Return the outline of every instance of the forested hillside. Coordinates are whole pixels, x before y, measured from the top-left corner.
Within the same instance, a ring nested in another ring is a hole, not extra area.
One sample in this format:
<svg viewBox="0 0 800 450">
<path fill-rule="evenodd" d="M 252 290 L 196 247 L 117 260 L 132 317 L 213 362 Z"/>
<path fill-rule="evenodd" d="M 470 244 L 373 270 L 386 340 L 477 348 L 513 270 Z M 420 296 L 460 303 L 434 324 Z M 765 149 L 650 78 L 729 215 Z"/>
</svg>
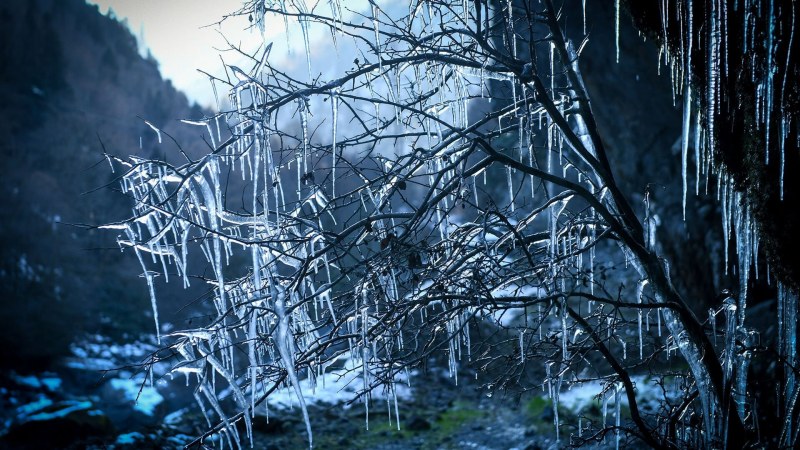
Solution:
<svg viewBox="0 0 800 450">
<path fill-rule="evenodd" d="M 161 78 L 156 61 L 139 55 L 136 41 L 124 25 L 80 0 L 11 0 L 0 3 L 0 165 L 0 311 L 0 349 L 15 349 L 0 364 L 11 366 L 43 365 L 65 352 L 71 339 L 79 333 L 136 333 L 153 323 L 143 312 L 150 308 L 145 284 L 137 277 L 141 270 L 132 253 L 122 258 L 112 236 L 81 226 L 103 224 L 129 213 L 130 201 L 115 192 L 118 186 L 103 155 L 103 146 L 113 155 L 163 156 L 177 148 L 165 134 L 162 146 L 144 119 L 172 134 L 191 151 L 192 144 L 202 143 L 186 126 L 180 127 L 179 119 L 200 118 L 204 113 L 198 106 L 190 107 L 185 96 Z"/>
</svg>

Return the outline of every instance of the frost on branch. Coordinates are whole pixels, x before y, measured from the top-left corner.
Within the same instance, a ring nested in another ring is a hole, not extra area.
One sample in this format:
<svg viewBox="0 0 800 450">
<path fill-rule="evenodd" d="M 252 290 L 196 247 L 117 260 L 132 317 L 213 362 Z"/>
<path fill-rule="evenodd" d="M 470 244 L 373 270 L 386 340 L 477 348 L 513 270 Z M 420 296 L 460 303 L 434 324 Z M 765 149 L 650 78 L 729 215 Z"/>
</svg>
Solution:
<svg viewBox="0 0 800 450">
<path fill-rule="evenodd" d="M 248 55 L 249 65 L 229 66 L 235 77 L 228 85 L 230 108 L 214 117 L 188 123 L 206 128 L 212 149 L 206 156 L 177 165 L 155 160 L 123 159 L 122 188 L 135 201 L 132 219 L 106 227 L 121 230 L 119 244 L 137 254 L 150 289 L 158 329 L 155 275 L 208 284 L 211 294 L 200 308 L 211 316 L 205 323 L 161 337 L 179 358 L 172 371 L 186 375 L 210 428 L 197 442 L 217 433 L 233 449 L 252 443 L 252 417 L 267 413 L 271 396 L 288 392 L 299 406 L 312 447 L 309 401 L 318 381 L 343 370 L 359 382 L 353 401 L 364 405 L 366 428 L 373 395 L 385 395 L 393 404 L 395 424 L 402 426 L 397 383 L 408 381 L 408 369 L 442 354 L 454 379 L 469 367 L 491 387 L 517 386 L 545 391 L 553 403 L 555 436 L 579 444 L 636 440 L 655 447 L 713 445 L 747 435 L 747 343 L 732 336 L 749 336 L 744 324 L 744 295 L 709 315 L 726 323 L 710 333 L 671 284 L 668 264 L 658 255 L 658 217 L 647 203 L 643 211 L 630 205 L 616 183 L 579 68 L 581 49 L 563 34 L 558 12 L 550 1 L 524 7 L 511 2 L 412 1 L 402 7 L 372 1 L 366 11 L 350 11 L 342 4 L 256 1 L 244 7 L 259 27 L 274 17 L 301 36 L 306 55 L 303 70 L 279 63 L 277 43 L 265 43 Z M 595 382 L 605 411 L 613 399 L 614 424 L 587 420 L 568 425 L 558 413 L 561 392 Z M 327 34 L 342 60 L 340 67 L 315 67 L 312 37 Z M 637 398 L 645 365 L 664 394 L 657 407 L 640 407 Z M 726 213 L 728 227 L 743 233 L 753 226 L 746 209 Z M 743 237 L 739 251 L 745 285 L 756 244 Z M 736 201 L 734 192 L 722 187 L 723 206 Z M 686 370 L 667 370 L 677 354 Z M 247 437 L 240 437 L 235 423 L 243 422 Z M 782 304 L 797 300 L 789 292 Z M 715 345 L 718 329 L 726 337 Z M 622 418 L 623 401 L 630 412 Z"/>
</svg>

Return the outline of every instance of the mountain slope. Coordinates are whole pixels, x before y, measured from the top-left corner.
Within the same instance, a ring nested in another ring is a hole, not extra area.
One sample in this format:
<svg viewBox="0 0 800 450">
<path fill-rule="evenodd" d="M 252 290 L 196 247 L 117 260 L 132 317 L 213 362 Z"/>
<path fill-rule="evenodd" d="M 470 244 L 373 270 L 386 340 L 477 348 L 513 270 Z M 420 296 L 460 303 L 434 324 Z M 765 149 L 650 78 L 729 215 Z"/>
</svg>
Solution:
<svg viewBox="0 0 800 450">
<path fill-rule="evenodd" d="M 203 148 L 191 148 L 190 142 L 203 144 L 198 131 L 177 126 L 179 118 L 200 118 L 205 114 L 198 106 L 190 106 L 184 96 L 161 78 L 156 62 L 140 57 L 135 40 L 124 25 L 79 0 L 13 0 L 0 3 L 0 112 L 0 299 L 0 348 L 15 350 L 13 358 L 0 359 L 0 364 L 9 366 L 46 365 L 51 359 L 64 353 L 72 337 L 81 332 L 132 333 L 152 330 L 146 286 L 138 276 L 141 270 L 131 254 L 121 256 L 111 234 L 69 224 L 99 224 L 126 216 L 130 211 L 130 200 L 115 192 L 116 182 L 102 153 L 103 145 L 110 154 L 174 157 L 175 145 L 167 139 L 159 145 L 156 134 L 144 123 L 143 118 L 172 134 L 189 152 L 202 153 Z M 163 316 L 167 321 L 173 309 L 167 301 Z M 110 182 L 110 188 L 98 189 Z"/>
</svg>

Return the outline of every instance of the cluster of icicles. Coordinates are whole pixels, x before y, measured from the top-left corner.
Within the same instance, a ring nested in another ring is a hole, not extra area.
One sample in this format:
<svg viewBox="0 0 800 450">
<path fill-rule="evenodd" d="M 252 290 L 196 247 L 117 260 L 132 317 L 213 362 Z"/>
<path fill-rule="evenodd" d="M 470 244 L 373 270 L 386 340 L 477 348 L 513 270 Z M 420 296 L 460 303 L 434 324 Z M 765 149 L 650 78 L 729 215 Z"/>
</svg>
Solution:
<svg viewBox="0 0 800 450">
<path fill-rule="evenodd" d="M 267 409 L 266 397 L 277 388 L 292 390 L 303 413 L 311 446 L 311 429 L 301 378 L 320 379 L 336 358 L 322 358 L 319 317 L 344 325 L 339 332 L 349 336 L 343 355 L 360 365 L 367 425 L 371 390 L 383 384 L 393 399 L 395 424 L 400 425 L 395 369 L 383 366 L 380 349 L 403 348 L 403 333 L 392 329 L 380 331 L 372 279 L 356 283 L 345 307 L 332 284 L 342 267 L 328 260 L 323 221 L 336 223 L 329 202 L 335 202 L 337 171 L 347 170 L 337 145 L 344 140 L 341 84 L 317 91 L 329 101 L 330 135 L 328 161 L 321 164 L 309 129 L 315 105 L 312 98 L 300 94 L 295 101 L 301 133 L 292 158 L 271 147 L 271 137 L 278 128 L 277 115 L 263 107 L 274 100 L 267 88 L 269 52 L 264 50 L 262 60 L 231 89 L 232 112 L 228 118 L 233 138 L 223 142 L 219 118 L 187 123 L 205 127 L 216 151 L 183 167 L 131 158 L 122 179 L 123 190 L 135 199 L 134 220 L 105 227 L 121 229 L 120 247 L 134 249 L 148 282 L 157 331 L 158 321 L 153 264 L 166 279 L 169 266 L 174 266 L 185 287 L 189 285 L 188 248 L 198 245 L 212 269 L 213 303 L 218 318 L 205 328 L 177 331 L 168 336 L 183 360 L 172 369 L 198 384 L 194 395 L 210 426 L 232 449 L 243 446 L 234 423 L 242 419 L 252 444 L 251 420 L 259 406 Z M 486 167 L 459 181 L 461 174 L 446 163 L 466 152 L 465 138 L 448 134 L 441 123 L 468 129 L 467 99 L 478 89 L 482 97 L 489 80 L 510 82 L 517 105 L 528 105 L 531 91 L 506 75 L 436 63 L 425 67 L 409 63 L 366 75 L 364 98 L 374 98 L 375 119 L 390 102 L 400 133 L 421 134 L 427 141 L 426 161 L 409 174 L 388 158 L 384 163 L 390 182 L 377 187 L 359 173 L 365 184 L 354 192 L 366 216 L 384 210 L 399 180 L 414 177 L 427 180 L 435 198 L 440 186 L 463 185 L 464 189 L 452 189 L 430 213 L 443 251 L 434 265 L 457 262 L 467 267 L 459 275 L 465 279 L 496 273 L 518 274 L 517 262 L 504 259 L 501 247 L 515 241 L 515 235 L 503 222 L 457 223 L 459 218 L 442 216 L 471 191 L 477 206 L 479 179 L 486 183 Z M 688 152 L 693 124 L 696 173 L 695 191 L 700 192 L 700 174 L 717 176 L 726 239 L 735 239 L 742 291 L 708 316 L 713 327 L 719 314 L 725 315 L 723 363 L 726 382 L 735 377 L 740 416 L 745 417 L 748 354 L 738 354 L 734 336 L 752 336 L 744 326 L 747 280 L 758 259 L 757 226 L 731 181 L 712 159 L 713 122 L 700 120 L 715 114 L 695 110 L 690 84 L 691 33 L 686 34 L 689 41 L 682 55 L 665 55 L 685 102 L 683 141 L 684 199 L 687 191 Z M 604 227 L 593 211 L 577 218 L 568 214 L 572 194 L 558 192 L 539 209 L 515 204 L 524 183 L 530 183 L 530 198 L 536 197 L 537 181 L 507 167 L 508 209 L 519 232 L 544 215 L 549 236 L 545 241 L 551 285 L 534 288 L 536 296 L 569 291 L 568 275 L 583 271 L 594 289 L 595 244 Z M 513 122 L 518 148 L 509 152 L 533 167 L 535 138 L 547 145 L 547 171 L 583 185 L 603 202 L 608 194 L 594 173 L 570 162 L 563 136 L 542 108 L 518 107 L 500 118 L 499 126 Z M 560 362 L 546 361 L 544 387 L 553 402 L 555 429 L 559 433 L 559 393 L 569 381 L 570 347 L 581 332 L 569 318 L 565 305 L 538 314 L 538 333 L 519 330 L 520 359 L 542 340 L 543 324 L 558 323 L 561 348 Z M 486 308 L 455 308 L 446 322 L 450 375 L 456 376 L 459 358 L 472 356 L 468 320 L 492 314 Z M 639 359 L 643 358 L 644 337 L 654 312 L 660 337 L 662 317 L 670 333 L 668 349 L 697 354 L 676 319 L 666 311 L 649 309 L 638 312 Z M 798 300 L 779 285 L 780 345 L 791 365 L 796 359 L 794 320 Z M 248 214 L 228 211 L 223 196 L 228 168 L 238 172 L 253 190 Z M 406 22 L 421 36 L 439 29 L 449 19 L 423 0 L 411 1 Z M 426 285 L 402 295 L 397 275 L 391 267 L 375 279 L 392 304 L 405 295 L 409 302 L 425 295 Z M 712 419 L 718 407 L 708 392 L 708 379 L 696 379 L 706 422 L 705 440 L 723 426 Z M 615 404 L 616 442 L 619 446 L 623 385 L 609 381 L 602 392 L 604 425 L 610 400 Z M 436 90 L 421 114 L 398 107 L 409 84 L 413 95 Z M 232 255 L 240 249 L 251 257 L 253 272 L 236 278 L 225 274 Z M 494 280 L 493 293 L 528 293 L 525 276 Z M 263 25 L 265 9 L 274 7 L 286 12 L 305 13 L 309 9 L 300 4 L 256 2 L 256 21 Z M 388 49 L 380 29 L 384 12 L 372 2 L 371 13 L 375 50 Z M 304 182 L 305 175 L 320 167 L 330 169 L 329 190 Z M 765 80 L 759 101 L 764 121 L 770 121 L 772 78 Z M 393 219 L 370 222 L 379 237 L 399 227 Z M 310 76 L 309 20 L 299 19 Z M 331 23 L 341 25 L 345 19 L 339 1 L 331 1 Z M 458 2 L 447 13 L 469 17 L 472 2 Z M 229 416 L 219 398 L 230 395 L 241 413 Z M 713 75 L 724 69 L 724 58 L 712 53 L 709 70 Z M 290 286 L 280 274 L 304 271 L 310 274 Z M 435 302 L 418 310 L 423 323 L 428 314 L 448 306 Z M 485 251 L 488 258 L 453 258 L 454 252 Z M 706 94 L 711 109 L 717 104 L 713 78 Z M 297 192 L 284 192 L 283 181 L 291 172 Z M 551 80 L 557 79 L 556 53 L 550 46 Z M 714 26 L 723 31 L 724 10 L 715 11 Z M 553 99 L 563 115 L 569 104 L 568 97 Z M 617 322 L 609 318 L 605 328 L 609 337 L 617 332 Z M 648 218 L 648 246 L 654 247 L 654 226 Z M 639 283 L 637 302 L 643 302 L 646 279 Z M 625 341 L 620 339 L 622 358 L 628 357 Z M 512 55 L 517 56 L 516 38 L 510 43 Z M 457 240 L 463 247 L 458 251 L 448 244 Z M 246 358 L 234 349 L 246 346 Z M 301 360 L 308 355 L 317 355 L 313 361 Z M 334 29 L 334 39 L 345 36 Z M 701 359 L 686 357 L 691 365 Z M 375 378 L 377 372 L 393 377 Z"/>
<path fill-rule="evenodd" d="M 313 170 L 309 130 L 309 106 L 307 98 L 297 100 L 303 138 L 292 160 L 275 161 L 270 138 L 277 126 L 261 108 L 271 100 L 264 88 L 267 49 L 260 63 L 249 74 L 235 73 L 241 80 L 229 92 L 234 111 L 228 118 L 234 138 L 223 142 L 219 118 L 184 123 L 205 127 L 215 151 L 202 158 L 179 167 L 134 157 L 115 161 L 125 167 L 121 189 L 135 200 L 134 219 L 102 227 L 124 231 L 117 241 L 122 249 L 132 248 L 141 263 L 150 292 L 156 331 L 161 339 L 154 278 L 163 275 L 169 281 L 169 266 L 174 267 L 185 288 L 190 285 L 189 247 L 198 246 L 212 269 L 213 303 L 218 318 L 204 328 L 180 330 L 166 336 L 182 359 L 171 371 L 197 383 L 193 394 L 211 429 L 215 430 L 224 445 L 240 449 L 243 443 L 234 422 L 242 419 L 252 446 L 252 419 L 260 405 L 269 416 L 266 396 L 277 388 L 292 390 L 302 411 L 311 447 L 313 440 L 307 407 L 297 368 L 302 363 L 310 368 L 304 371 L 313 391 L 316 382 L 341 356 L 360 366 L 368 428 L 370 392 L 382 384 L 393 401 L 396 425 L 400 425 L 395 378 L 373 379 L 372 373 L 397 375 L 396 369 L 381 367 L 378 341 L 385 338 L 372 332 L 377 320 L 369 312 L 371 287 L 367 281 L 355 287 L 352 308 L 334 307 L 331 291 L 333 269 L 323 248 L 328 244 L 322 234 L 324 213 L 330 215 L 325 194 L 317 187 L 306 187 L 301 178 Z M 302 357 L 316 352 L 321 344 L 319 318 L 325 314 L 331 323 L 345 325 L 338 332 L 349 336 L 346 350 L 336 357 L 300 362 Z M 227 211 L 223 195 L 228 170 L 239 171 L 243 180 L 252 187 L 251 214 Z M 332 119 L 332 193 L 336 192 L 338 89 L 329 90 Z M 251 253 L 252 273 L 232 280 L 226 270 L 236 249 Z M 361 195 L 364 208 L 374 212 L 385 205 L 387 187 L 373 191 L 367 183 Z M 299 271 L 306 260 L 313 260 L 309 276 L 291 290 L 279 273 Z M 374 87 L 383 82 L 390 94 L 400 92 L 400 73 L 393 84 L 385 74 L 368 85 L 370 97 L 379 97 Z M 284 175 L 295 170 L 297 192 L 284 192 Z M 394 274 L 380 277 L 382 291 L 394 296 Z M 438 78 L 428 73 L 418 83 L 420 89 L 443 82 L 444 72 Z M 220 400 L 231 396 L 241 414 L 229 415 Z M 308 21 L 300 20 L 310 72 Z M 461 330 L 467 313 L 455 317 L 447 326 L 452 330 Z M 466 105 L 461 101 L 461 108 L 454 108 L 460 120 L 466 121 Z M 386 226 L 379 220 L 372 223 L 378 233 L 386 234 Z M 341 16 L 342 7 L 332 1 L 333 18 Z M 444 98 L 431 108 L 443 110 L 450 100 Z M 441 131 L 430 125 L 431 139 L 441 138 Z M 451 355 L 460 354 L 460 344 L 451 344 Z M 246 359 L 236 348 L 246 346 Z M 266 372 L 270 366 L 278 366 L 283 370 Z M 380 113 L 380 105 L 375 103 L 376 118 Z M 375 35 L 378 39 L 378 22 L 375 18 Z M 161 130 L 148 123 L 159 136 Z M 401 333 L 397 345 L 403 346 Z M 391 332 L 386 339 L 396 339 Z"/>
<path fill-rule="evenodd" d="M 340 320 L 331 302 L 331 269 L 325 253 L 314 259 L 311 276 L 305 278 L 299 289 L 288 290 L 278 275 L 278 267 L 300 268 L 304 261 L 325 245 L 318 214 L 316 228 L 291 219 L 304 216 L 303 208 L 320 208 L 319 199 L 309 194 L 301 203 L 286 202 L 279 178 L 279 169 L 273 163 L 269 137 L 257 121 L 237 125 L 234 131 L 238 139 L 222 147 L 224 154 L 211 154 L 198 161 L 177 168 L 165 163 L 135 159 L 120 162 L 128 167 L 122 181 L 123 191 L 135 199 L 134 220 L 103 227 L 125 231 L 117 241 L 122 248 L 132 248 L 140 261 L 149 287 L 157 332 L 161 341 L 154 277 L 162 275 L 169 281 L 169 266 L 174 267 L 184 286 L 188 288 L 191 275 L 189 249 L 196 242 L 212 269 L 213 301 L 217 319 L 203 328 L 176 331 L 167 336 L 183 360 L 173 367 L 173 373 L 193 375 L 197 386 L 194 395 L 212 429 L 221 420 L 220 436 L 233 448 L 241 448 L 241 441 L 232 419 L 220 404 L 220 397 L 232 396 L 242 414 L 248 436 L 252 433 L 251 420 L 258 404 L 268 405 L 262 398 L 274 389 L 274 373 L 266 373 L 266 367 L 279 364 L 286 376 L 280 384 L 294 391 L 305 420 L 311 443 L 311 429 L 296 364 L 301 355 L 312 354 L 320 342 L 317 318 L 327 313 L 335 324 Z M 365 393 L 373 389 L 369 366 L 374 343 L 369 342 L 367 331 L 374 323 L 356 301 L 355 312 L 342 332 L 362 338 L 350 340 L 349 359 L 361 363 Z M 252 215 L 227 211 L 223 201 L 222 170 L 237 166 L 254 190 Z M 253 271 L 250 275 L 229 280 L 226 271 L 236 248 L 251 254 Z M 313 389 L 314 381 L 329 369 L 325 361 L 316 361 L 306 373 Z M 246 346 L 246 359 L 239 356 L 238 346 Z M 149 270 L 151 263 L 163 270 Z M 397 392 L 390 384 L 389 392 Z"/>
<path fill-rule="evenodd" d="M 661 55 L 672 76 L 673 98 L 680 94 L 683 102 L 683 126 L 681 148 L 683 199 L 683 215 L 685 220 L 687 194 L 690 190 L 690 148 L 694 148 L 694 194 L 708 193 L 712 178 L 716 176 L 716 197 L 721 206 L 726 272 L 731 267 L 728 242 L 734 241 L 736 252 L 735 272 L 739 279 L 739 292 L 735 299 L 729 296 L 719 308 L 709 310 L 709 321 L 717 341 L 716 319 L 724 314 L 726 326 L 721 332 L 725 340 L 721 355 L 725 385 L 732 385 L 739 416 L 746 426 L 758 427 L 758 423 L 746 424 L 747 418 L 758 421 L 757 414 L 749 414 L 747 391 L 747 374 L 751 353 L 737 348 L 736 340 L 746 347 L 756 345 L 757 334 L 744 326 L 749 278 L 765 276 L 768 282 L 772 280 L 767 263 L 759 264 L 759 230 L 744 193 L 734 188 L 734 181 L 719 161 L 715 161 L 715 118 L 728 112 L 719 110 L 723 77 L 738 76 L 729 72 L 730 58 L 753 58 L 749 63 L 750 81 L 757 87 L 754 108 L 758 132 L 763 136 L 765 165 L 777 156 L 779 163 L 779 187 L 781 201 L 784 195 L 785 149 L 800 147 L 800 132 L 796 143 L 789 142 L 791 131 L 798 128 L 798 119 L 783 112 L 788 77 L 792 76 L 789 63 L 794 54 L 796 7 L 774 0 L 762 1 L 746 0 L 699 2 L 691 0 L 675 2 L 661 0 L 660 5 L 663 42 L 670 42 L 668 35 L 671 20 L 677 19 L 680 30 L 680 47 L 676 50 L 662 44 Z M 789 368 L 794 367 L 797 357 L 797 295 L 778 282 L 778 351 Z M 694 92 L 693 55 L 698 50 L 701 33 L 708 48 L 702 59 L 706 61 L 703 75 L 707 80 L 705 91 Z M 778 404 L 784 408 L 787 423 L 792 424 L 792 403 L 781 399 L 792 399 L 798 393 L 793 369 L 786 369 L 785 391 L 778 393 Z M 727 438 L 721 414 L 714 414 L 716 421 L 706 418 L 703 442 L 709 446 L 711 436 L 721 437 L 727 447 Z M 777 54 L 779 21 L 788 13 L 791 21 L 785 60 L 779 60 Z M 735 34 L 728 31 L 739 25 L 730 22 L 736 11 L 743 18 L 741 42 L 730 43 Z M 700 389 L 706 415 L 721 408 L 709 394 Z M 737 48 L 737 44 L 743 50 L 741 55 L 729 54 L 728 48 Z M 795 439 L 793 430 L 789 430 L 786 443 L 791 446 Z M 779 155 L 770 155 L 774 142 L 778 143 Z M 700 442 L 699 436 L 685 436 L 686 441 Z M 763 34 L 757 32 L 758 23 L 766 24 Z M 617 2 L 617 44 L 619 29 L 619 2 Z M 781 66 L 786 70 L 782 79 L 776 77 Z M 766 266 L 767 274 L 759 273 L 760 266 Z M 704 12 L 707 17 L 695 17 L 697 12 Z M 776 89 L 776 83 L 782 83 L 781 89 Z"/>
</svg>

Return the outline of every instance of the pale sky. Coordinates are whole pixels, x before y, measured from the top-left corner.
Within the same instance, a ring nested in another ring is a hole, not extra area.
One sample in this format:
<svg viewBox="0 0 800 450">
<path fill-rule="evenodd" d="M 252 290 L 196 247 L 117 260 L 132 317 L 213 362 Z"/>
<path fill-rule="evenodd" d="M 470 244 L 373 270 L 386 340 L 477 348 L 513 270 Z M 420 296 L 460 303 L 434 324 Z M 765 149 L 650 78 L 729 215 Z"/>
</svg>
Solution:
<svg viewBox="0 0 800 450">
<path fill-rule="evenodd" d="M 274 44 L 270 56 L 270 63 L 290 72 L 305 72 L 306 62 L 302 36 L 296 21 L 288 20 L 290 29 L 287 37 L 284 19 L 272 16 L 268 18 L 263 37 L 256 27 L 251 27 L 247 17 L 230 17 L 217 26 L 221 19 L 243 7 L 244 0 L 85 0 L 89 3 L 98 5 L 101 13 L 106 14 L 110 6 L 118 20 L 125 19 L 132 33 L 138 38 L 142 34 L 144 43 L 158 63 L 163 77 L 171 80 L 174 86 L 185 93 L 190 100 L 206 107 L 215 108 L 214 93 L 208 78 L 196 69 L 201 69 L 224 80 L 225 76 L 220 54 L 227 65 L 237 65 L 245 68 L 252 63 L 230 51 L 221 53 L 217 49 L 228 49 L 225 39 L 253 55 L 265 41 Z M 342 43 L 338 49 L 333 47 L 328 28 L 311 26 L 308 32 L 314 73 L 335 74 L 342 64 L 347 67 L 352 64 L 353 57 L 340 58 L 340 52 L 350 54 L 356 50 Z M 347 12 L 368 11 L 368 0 L 347 0 L 345 4 Z M 402 6 L 392 0 L 380 0 L 376 2 L 389 8 Z M 227 92 L 218 92 L 223 99 Z"/>
<path fill-rule="evenodd" d="M 233 44 L 243 41 L 254 47 L 261 40 L 258 31 L 244 31 L 248 24 L 247 18 L 231 18 L 226 20 L 221 27 L 216 25 L 205 27 L 219 21 L 224 16 L 242 7 L 242 0 L 86 0 L 90 3 L 98 5 L 101 13 L 107 13 L 109 6 L 119 19 L 126 19 L 133 34 L 138 37 L 143 31 L 144 43 L 158 62 L 163 77 L 172 80 L 173 85 L 186 94 L 190 100 L 207 107 L 214 105 L 213 91 L 207 77 L 196 70 L 199 69 L 218 75 L 223 73 L 219 53 L 214 48 L 224 48 L 226 44 L 220 35 L 221 30 Z M 236 64 L 231 55 L 231 61 L 225 58 L 227 64 Z"/>
</svg>

